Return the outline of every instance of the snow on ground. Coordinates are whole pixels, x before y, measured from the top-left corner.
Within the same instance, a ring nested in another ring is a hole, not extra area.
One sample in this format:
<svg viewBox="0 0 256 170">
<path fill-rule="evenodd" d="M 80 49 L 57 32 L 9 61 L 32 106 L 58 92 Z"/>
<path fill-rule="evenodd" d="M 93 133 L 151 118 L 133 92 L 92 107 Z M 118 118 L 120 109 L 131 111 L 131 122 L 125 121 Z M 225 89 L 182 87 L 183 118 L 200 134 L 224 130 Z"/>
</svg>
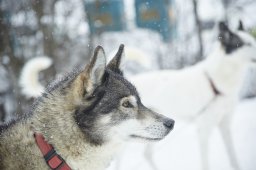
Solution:
<svg viewBox="0 0 256 170">
<path fill-rule="evenodd" d="M 176 119 L 176 126 L 173 132 L 172 132 L 163 140 L 156 144 L 155 144 L 153 157 L 158 170 L 201 170 L 201 162 L 199 151 L 199 145 L 197 139 L 195 127 L 193 124 L 186 124 Z M 240 166 L 242 170 L 255 170 L 256 164 L 255 160 L 256 156 L 256 122 L 255 124 L 256 116 L 256 99 L 243 100 L 236 108 L 234 119 L 232 125 L 233 138 Z M 143 144 L 138 144 L 134 143 L 129 145 L 121 156 L 120 155 L 118 161 L 114 161 L 108 169 L 109 170 L 152 170 L 152 169 L 145 159 L 143 150 L 146 146 Z M 211 170 L 232 170 L 226 152 L 222 139 L 217 128 L 215 129 L 210 139 L 210 155 L 209 157 Z"/>
</svg>

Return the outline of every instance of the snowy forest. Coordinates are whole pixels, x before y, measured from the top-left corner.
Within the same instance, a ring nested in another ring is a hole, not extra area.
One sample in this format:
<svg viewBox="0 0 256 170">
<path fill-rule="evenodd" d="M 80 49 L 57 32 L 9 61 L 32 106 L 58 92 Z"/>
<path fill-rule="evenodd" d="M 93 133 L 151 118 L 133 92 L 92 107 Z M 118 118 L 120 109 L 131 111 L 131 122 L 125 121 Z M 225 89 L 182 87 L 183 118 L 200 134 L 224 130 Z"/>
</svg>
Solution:
<svg viewBox="0 0 256 170">
<path fill-rule="evenodd" d="M 126 53 L 125 74 L 128 78 L 132 79 L 140 74 L 162 70 L 182 70 L 202 62 L 210 55 L 219 40 L 219 22 L 225 22 L 231 30 L 236 30 L 242 21 L 243 29 L 252 37 L 256 38 L 256 0 L 250 0 L 112 0 L 0 0 L 0 123 L 5 123 L 26 113 L 37 96 L 28 96 L 23 91 L 20 83 L 22 68 L 32 59 L 39 57 L 49 57 L 53 63 L 47 68 L 39 71 L 38 80 L 44 88 L 51 82 L 75 67 L 87 64 L 92 55 L 94 48 L 98 45 L 103 46 L 109 59 L 113 57 L 120 44 L 124 44 Z M 177 118 L 174 131 L 166 139 L 154 145 L 132 144 L 110 165 L 109 170 L 126 170 L 130 169 L 157 170 L 183 170 L 188 169 L 199 170 L 202 166 L 195 124 Z M 256 139 L 256 69 L 250 69 L 239 93 L 239 103 L 235 108 L 235 115 L 232 124 L 233 137 L 239 168 L 233 166 L 218 131 L 214 128 L 209 144 L 209 169 L 228 170 L 254 170 L 256 166 L 256 149 L 255 145 Z M 147 19 L 157 15 L 157 25 L 143 24 L 140 19 L 138 10 L 146 10 L 151 8 L 155 9 L 141 16 Z M 117 26 L 109 27 L 103 27 L 109 22 Z M 98 15 L 99 10 L 105 15 Z M 114 18 L 107 18 L 113 14 Z M 170 85 L 165 90 L 174 86 Z M 163 84 L 165 80 L 163 81 L 158 84 Z"/>
</svg>

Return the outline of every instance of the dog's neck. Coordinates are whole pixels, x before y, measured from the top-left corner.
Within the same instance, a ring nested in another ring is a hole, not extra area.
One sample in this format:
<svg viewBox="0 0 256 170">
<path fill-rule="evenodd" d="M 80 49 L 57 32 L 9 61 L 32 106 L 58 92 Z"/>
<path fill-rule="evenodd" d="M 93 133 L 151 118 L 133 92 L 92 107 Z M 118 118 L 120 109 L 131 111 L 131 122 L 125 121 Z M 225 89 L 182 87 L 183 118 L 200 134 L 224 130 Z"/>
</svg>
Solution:
<svg viewBox="0 0 256 170">
<path fill-rule="evenodd" d="M 76 124 L 72 112 L 68 113 L 57 112 L 57 110 L 61 110 L 54 107 L 50 107 L 44 103 L 43 108 L 39 106 L 36 110 L 36 113 L 30 121 L 33 122 L 35 131 L 39 133 L 42 133 L 48 143 L 52 144 L 58 154 L 61 155 L 72 169 L 78 169 L 82 168 L 88 170 L 94 169 L 95 170 L 101 170 L 106 168 L 112 159 L 121 147 L 123 143 L 119 142 L 118 143 L 108 142 L 104 143 L 101 145 L 95 145 L 89 142 L 83 133 Z M 48 108 L 47 116 L 43 111 Z"/>
<path fill-rule="evenodd" d="M 246 64 L 242 63 L 238 60 L 234 60 L 230 57 L 226 57 L 223 51 L 219 51 L 215 53 L 212 54 L 215 56 L 211 56 L 207 59 L 205 67 L 205 71 L 211 78 L 217 88 L 225 95 L 234 95 L 238 98 L 240 90 L 243 82 L 246 68 Z"/>
</svg>

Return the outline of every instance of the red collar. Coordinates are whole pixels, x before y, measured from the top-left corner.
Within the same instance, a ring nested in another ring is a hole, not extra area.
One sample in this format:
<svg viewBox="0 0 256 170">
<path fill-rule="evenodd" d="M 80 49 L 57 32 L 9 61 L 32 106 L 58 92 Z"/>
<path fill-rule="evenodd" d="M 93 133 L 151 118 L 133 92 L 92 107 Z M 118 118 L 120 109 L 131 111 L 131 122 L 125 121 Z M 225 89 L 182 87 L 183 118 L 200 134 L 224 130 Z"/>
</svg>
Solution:
<svg viewBox="0 0 256 170">
<path fill-rule="evenodd" d="M 217 88 L 212 79 L 207 72 L 205 72 L 206 78 L 207 78 L 209 82 L 213 92 L 215 96 L 222 95 L 221 91 Z"/>
<path fill-rule="evenodd" d="M 52 170 L 71 170 L 71 169 L 61 156 L 57 154 L 52 145 L 47 143 L 44 138 L 42 134 L 36 133 L 34 134 L 35 140 L 39 148 L 42 153 L 47 164 Z"/>
</svg>

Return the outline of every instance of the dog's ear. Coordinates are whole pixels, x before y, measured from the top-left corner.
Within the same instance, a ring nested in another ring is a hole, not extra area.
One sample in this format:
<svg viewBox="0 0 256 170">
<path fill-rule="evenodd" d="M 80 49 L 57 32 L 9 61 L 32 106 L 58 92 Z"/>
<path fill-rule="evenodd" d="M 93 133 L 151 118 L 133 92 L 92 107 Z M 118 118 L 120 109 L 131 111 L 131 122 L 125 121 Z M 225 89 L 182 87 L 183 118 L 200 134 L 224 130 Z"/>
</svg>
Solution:
<svg viewBox="0 0 256 170">
<path fill-rule="evenodd" d="M 242 20 L 239 20 L 238 30 L 243 31 L 244 31 L 244 28 Z"/>
<path fill-rule="evenodd" d="M 219 22 L 219 32 L 222 33 L 227 33 L 231 31 L 229 29 L 225 22 Z"/>
<path fill-rule="evenodd" d="M 103 77 L 105 72 L 106 66 L 106 58 L 105 53 L 102 47 L 98 45 L 94 51 L 93 57 L 91 59 L 89 63 L 85 68 L 78 76 L 75 81 L 74 86 L 75 94 L 73 94 L 77 97 L 81 97 L 85 95 L 86 94 L 91 94 L 97 86 L 101 85 L 101 84 L 103 81 Z"/>
<path fill-rule="evenodd" d="M 219 37 L 218 37 L 220 42 L 221 42 L 223 46 L 224 44 L 224 46 L 228 44 L 230 40 L 233 33 L 232 33 L 228 27 L 224 22 L 220 22 L 219 25 Z"/>
<path fill-rule="evenodd" d="M 107 68 L 117 73 L 122 74 L 122 69 L 124 61 L 124 46 L 122 43 L 119 47 L 119 48 L 116 54 L 112 60 L 108 63 Z"/>
<path fill-rule="evenodd" d="M 92 84 L 97 86 L 98 85 L 102 83 L 102 79 L 105 72 L 106 66 L 106 58 L 104 50 L 101 46 L 97 46 L 94 52 L 94 54 L 86 70 L 85 70 L 87 75 L 89 75 L 89 78 Z"/>
</svg>

